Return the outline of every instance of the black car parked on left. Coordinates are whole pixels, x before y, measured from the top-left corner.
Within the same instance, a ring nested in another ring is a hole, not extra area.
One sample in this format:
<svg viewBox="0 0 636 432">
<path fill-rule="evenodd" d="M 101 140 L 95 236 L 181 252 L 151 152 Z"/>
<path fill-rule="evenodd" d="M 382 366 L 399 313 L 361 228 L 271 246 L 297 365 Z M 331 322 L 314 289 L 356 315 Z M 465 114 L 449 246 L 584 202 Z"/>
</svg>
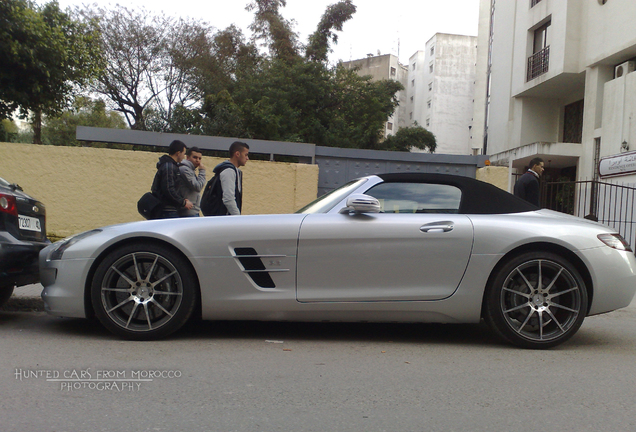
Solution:
<svg viewBox="0 0 636 432">
<path fill-rule="evenodd" d="M 15 287 L 39 282 L 38 254 L 40 250 L 50 243 L 46 236 L 45 211 L 45 205 L 23 192 L 22 188 L 16 184 L 11 184 L 0 177 L 0 306 L 6 302 L 12 294 Z"/>
</svg>

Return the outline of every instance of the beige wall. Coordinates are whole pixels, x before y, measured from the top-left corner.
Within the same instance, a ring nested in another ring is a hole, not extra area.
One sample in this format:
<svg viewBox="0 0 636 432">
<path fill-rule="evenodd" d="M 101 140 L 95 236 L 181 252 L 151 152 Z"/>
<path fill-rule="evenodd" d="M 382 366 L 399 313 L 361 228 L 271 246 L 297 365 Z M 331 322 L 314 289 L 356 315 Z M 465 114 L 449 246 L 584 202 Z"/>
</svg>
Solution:
<svg viewBox="0 0 636 432">
<path fill-rule="evenodd" d="M 63 147 L 8 143 L 0 143 L 0 177 L 10 182 L 19 184 L 26 192 L 44 203 L 47 210 L 47 231 L 49 235 L 63 237 L 96 227 L 132 221 L 143 220 L 136 210 L 137 200 L 150 189 L 156 169 L 159 153 L 80 147 Z M 317 197 L 318 165 L 257 161 L 250 161 L 243 169 L 244 214 L 273 214 L 292 213 Z M 211 177 L 211 169 L 224 159 L 204 157 L 203 162 L 208 169 L 208 181 Z"/>
<path fill-rule="evenodd" d="M 476 179 L 488 183 L 492 184 L 506 191 L 509 191 L 509 167 L 487 166 L 477 169 L 476 174 Z"/>
</svg>

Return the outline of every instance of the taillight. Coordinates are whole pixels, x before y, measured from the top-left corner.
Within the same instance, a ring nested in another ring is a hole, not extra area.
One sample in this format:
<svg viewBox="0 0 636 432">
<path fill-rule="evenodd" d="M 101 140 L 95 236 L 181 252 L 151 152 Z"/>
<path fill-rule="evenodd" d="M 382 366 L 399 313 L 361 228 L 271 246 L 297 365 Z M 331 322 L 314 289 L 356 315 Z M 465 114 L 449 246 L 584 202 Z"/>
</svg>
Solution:
<svg viewBox="0 0 636 432">
<path fill-rule="evenodd" d="M 16 201 L 14 196 L 10 195 L 2 194 L 0 192 L 0 212 L 4 212 L 16 216 L 18 216 Z"/>
</svg>

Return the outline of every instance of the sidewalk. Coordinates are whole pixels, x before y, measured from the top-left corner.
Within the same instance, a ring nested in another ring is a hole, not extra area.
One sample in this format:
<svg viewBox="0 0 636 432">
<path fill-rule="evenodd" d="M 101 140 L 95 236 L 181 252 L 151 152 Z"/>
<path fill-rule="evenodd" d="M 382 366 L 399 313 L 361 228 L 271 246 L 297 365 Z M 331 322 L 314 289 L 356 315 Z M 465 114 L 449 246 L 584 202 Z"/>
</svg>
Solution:
<svg viewBox="0 0 636 432">
<path fill-rule="evenodd" d="M 15 288 L 12 297 L 40 298 L 43 287 L 40 283 L 36 284 L 27 285 Z"/>
<path fill-rule="evenodd" d="M 44 305 L 41 297 L 41 293 L 43 289 L 42 285 L 38 283 L 38 284 L 27 285 L 15 288 L 13 294 L 4 306 L 0 307 L 1 310 L 8 311 L 44 311 Z"/>
</svg>

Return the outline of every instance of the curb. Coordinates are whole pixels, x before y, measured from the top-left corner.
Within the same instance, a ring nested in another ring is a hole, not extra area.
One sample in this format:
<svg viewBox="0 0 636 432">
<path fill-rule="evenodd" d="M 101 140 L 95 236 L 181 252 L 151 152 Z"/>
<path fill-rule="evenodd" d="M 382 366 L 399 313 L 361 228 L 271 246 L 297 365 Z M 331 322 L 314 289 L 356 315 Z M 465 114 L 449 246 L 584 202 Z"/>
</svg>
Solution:
<svg viewBox="0 0 636 432">
<path fill-rule="evenodd" d="M 3 306 L 0 307 L 0 311 L 9 312 L 40 312 L 44 311 L 44 304 L 42 299 L 38 297 L 31 297 L 17 296 L 13 295 Z"/>
</svg>

